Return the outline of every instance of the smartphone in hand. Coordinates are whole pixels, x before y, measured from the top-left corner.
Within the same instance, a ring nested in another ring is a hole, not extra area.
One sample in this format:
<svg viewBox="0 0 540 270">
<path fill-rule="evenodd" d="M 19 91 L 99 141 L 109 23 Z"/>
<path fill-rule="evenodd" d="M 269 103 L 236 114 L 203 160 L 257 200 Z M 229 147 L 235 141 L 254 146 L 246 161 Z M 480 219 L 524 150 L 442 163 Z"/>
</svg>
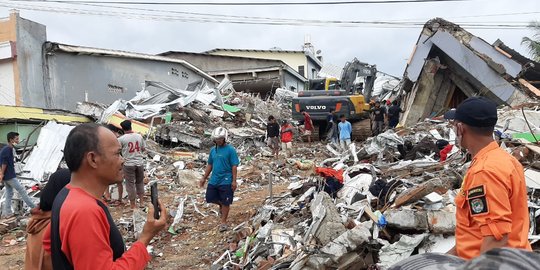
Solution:
<svg viewBox="0 0 540 270">
<path fill-rule="evenodd" d="M 159 206 L 158 199 L 158 193 L 157 182 L 155 182 L 150 185 L 151 190 L 151 201 L 154 208 L 154 217 L 155 219 L 159 219 L 160 217 L 160 212 L 161 210 Z"/>
</svg>

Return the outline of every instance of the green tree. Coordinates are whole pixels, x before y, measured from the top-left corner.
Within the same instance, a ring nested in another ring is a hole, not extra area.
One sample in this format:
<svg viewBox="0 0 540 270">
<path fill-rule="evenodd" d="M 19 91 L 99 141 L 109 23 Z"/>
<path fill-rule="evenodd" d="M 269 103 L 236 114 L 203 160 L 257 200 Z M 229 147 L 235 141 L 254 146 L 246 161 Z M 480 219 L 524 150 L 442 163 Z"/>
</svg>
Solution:
<svg viewBox="0 0 540 270">
<path fill-rule="evenodd" d="M 532 29 L 534 32 L 532 38 L 528 37 L 523 37 L 522 40 L 521 44 L 526 46 L 529 51 L 530 54 L 535 61 L 540 62 L 540 22 L 538 21 L 534 21 L 529 23 L 528 27 Z"/>
</svg>

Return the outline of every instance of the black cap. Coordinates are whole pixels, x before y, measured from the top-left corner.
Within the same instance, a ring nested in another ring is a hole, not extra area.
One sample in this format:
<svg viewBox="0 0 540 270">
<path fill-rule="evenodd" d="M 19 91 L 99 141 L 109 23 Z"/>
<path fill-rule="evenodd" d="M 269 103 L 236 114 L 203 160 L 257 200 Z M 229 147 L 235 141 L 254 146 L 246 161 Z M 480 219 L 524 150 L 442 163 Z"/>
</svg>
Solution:
<svg viewBox="0 0 540 270">
<path fill-rule="evenodd" d="M 492 127 L 496 125 L 498 119 L 497 116 L 497 109 L 495 103 L 483 97 L 470 97 L 461 103 L 453 113 L 452 110 L 444 114 L 446 119 L 454 119 L 470 126 L 477 127 Z"/>
</svg>

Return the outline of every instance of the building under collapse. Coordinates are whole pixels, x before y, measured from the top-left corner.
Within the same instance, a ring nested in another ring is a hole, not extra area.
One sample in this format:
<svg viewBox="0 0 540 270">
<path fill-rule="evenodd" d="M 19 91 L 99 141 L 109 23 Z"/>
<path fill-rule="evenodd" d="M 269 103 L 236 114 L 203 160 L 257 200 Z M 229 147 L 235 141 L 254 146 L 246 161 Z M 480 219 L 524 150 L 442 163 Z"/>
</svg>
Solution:
<svg viewBox="0 0 540 270">
<path fill-rule="evenodd" d="M 455 24 L 439 18 L 435 18 L 426 23 L 420 35 L 407 65 L 403 78 L 401 93 L 404 97 L 404 107 L 405 111 L 401 123 L 405 125 L 412 125 L 427 117 L 439 115 L 450 108 L 456 107 L 461 101 L 471 96 L 485 96 L 500 105 L 516 106 L 531 101 L 540 96 L 540 64 L 523 56 L 504 45 L 502 41 L 498 40 L 492 45 L 477 37 Z"/>
</svg>

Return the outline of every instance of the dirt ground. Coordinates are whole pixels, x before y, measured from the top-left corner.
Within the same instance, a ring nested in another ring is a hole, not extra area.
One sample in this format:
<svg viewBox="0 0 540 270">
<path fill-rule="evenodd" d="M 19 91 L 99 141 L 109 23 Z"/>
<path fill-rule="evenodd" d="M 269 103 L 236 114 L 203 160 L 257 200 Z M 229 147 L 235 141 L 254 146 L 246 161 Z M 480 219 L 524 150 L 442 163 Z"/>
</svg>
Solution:
<svg viewBox="0 0 540 270">
<path fill-rule="evenodd" d="M 223 233 L 218 232 L 219 219 L 212 211 L 216 206 L 205 204 L 201 189 L 196 188 L 188 189 L 184 188 L 178 192 L 166 190 L 166 187 L 160 187 L 160 195 L 169 211 L 177 207 L 177 203 L 172 204 L 175 197 L 190 195 L 196 200 L 199 210 L 209 216 L 204 217 L 193 210 L 190 199 L 187 201 L 182 221 L 177 235 L 173 235 L 165 230 L 155 238 L 157 240 L 150 244 L 154 247 L 154 257 L 146 269 L 206 269 L 229 248 L 228 240 L 234 237 L 231 230 Z M 268 186 L 253 187 L 247 184 L 244 186 L 240 186 L 234 196 L 240 199 L 233 203 L 229 216 L 230 228 L 248 220 L 256 211 L 268 195 Z M 20 228 L 0 236 L 0 269 L 20 269 L 24 268 L 25 244 L 24 238 L 25 234 Z M 120 218 L 127 219 L 130 215 L 129 206 L 111 206 L 110 210 L 117 223 Z M 281 183 L 273 186 L 274 194 L 285 192 L 287 183 Z M 132 239 L 128 236 L 125 242 L 129 245 Z M 19 239 L 14 245 L 13 239 Z M 172 224 L 172 216 L 168 224 Z"/>
</svg>

